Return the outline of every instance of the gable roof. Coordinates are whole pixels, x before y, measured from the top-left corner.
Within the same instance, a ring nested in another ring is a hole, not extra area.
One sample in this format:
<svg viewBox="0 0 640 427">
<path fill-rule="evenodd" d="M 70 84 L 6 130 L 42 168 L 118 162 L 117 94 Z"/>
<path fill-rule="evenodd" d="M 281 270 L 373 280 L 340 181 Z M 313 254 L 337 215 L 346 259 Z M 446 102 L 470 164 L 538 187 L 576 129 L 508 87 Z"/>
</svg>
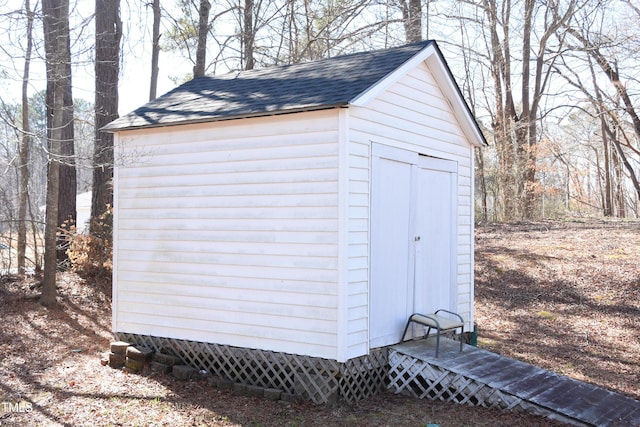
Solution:
<svg viewBox="0 0 640 427">
<path fill-rule="evenodd" d="M 344 107 L 351 105 L 361 105 L 395 81 L 394 75 L 404 74 L 404 69 L 424 60 L 435 52 L 445 69 L 446 78 L 453 86 L 456 97 L 466 110 L 466 119 L 472 121 L 475 128 L 476 144 L 487 145 L 434 41 L 424 41 L 388 49 L 344 55 L 311 62 L 229 73 L 224 75 L 199 77 L 187 82 L 103 127 L 106 132 L 197 123 Z"/>
</svg>

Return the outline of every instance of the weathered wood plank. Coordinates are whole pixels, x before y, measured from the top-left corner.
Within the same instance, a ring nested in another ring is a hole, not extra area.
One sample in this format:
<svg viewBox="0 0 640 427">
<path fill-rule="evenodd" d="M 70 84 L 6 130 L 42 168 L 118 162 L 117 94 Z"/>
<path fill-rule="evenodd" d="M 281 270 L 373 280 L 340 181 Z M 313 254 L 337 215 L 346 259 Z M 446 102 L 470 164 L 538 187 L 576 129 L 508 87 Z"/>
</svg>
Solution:
<svg viewBox="0 0 640 427">
<path fill-rule="evenodd" d="M 575 418 L 590 422 L 597 426 L 602 424 L 595 419 L 600 418 L 600 414 L 607 411 L 610 406 L 606 403 L 612 399 L 616 400 L 621 396 L 606 390 L 589 384 L 581 383 L 574 388 L 564 397 L 554 399 L 554 403 L 560 405 L 563 401 L 566 402 L 563 412 Z"/>
<path fill-rule="evenodd" d="M 495 372 L 492 378 L 488 379 L 488 385 L 494 388 L 502 388 L 511 383 L 518 381 L 524 377 L 531 376 L 539 369 L 531 365 L 523 363 L 512 363 L 497 372 Z"/>
<path fill-rule="evenodd" d="M 640 402 L 603 389 L 595 388 L 588 394 L 582 398 L 593 405 L 582 413 L 582 418 L 597 426 L 623 425 L 636 426 L 640 426 Z"/>
<path fill-rule="evenodd" d="M 627 413 L 627 415 L 623 417 L 623 418 L 622 422 L 627 424 L 625 425 L 636 426 L 640 426 L 640 407 L 635 410 Z"/>
<path fill-rule="evenodd" d="M 477 380 L 481 380 L 486 383 L 488 383 L 494 375 L 502 369 L 507 369 L 504 364 L 509 362 L 499 357 L 489 357 L 485 356 L 475 361 L 471 360 L 467 363 L 456 366 L 455 371 L 459 373 L 464 373 L 464 375 Z"/>
<path fill-rule="evenodd" d="M 572 416 L 576 416 L 581 413 L 585 402 L 581 402 L 581 396 L 589 389 L 587 385 L 574 380 L 560 377 L 552 386 L 538 394 L 530 397 L 529 400 L 543 406 L 553 408 L 565 414 Z"/>
<path fill-rule="evenodd" d="M 554 382 L 557 381 L 557 375 L 547 371 L 541 370 L 537 370 L 529 375 L 524 377 L 503 387 L 502 389 L 507 392 L 528 400 L 532 396 L 538 394 L 554 385 Z"/>
<path fill-rule="evenodd" d="M 476 385 L 483 384 L 497 391 L 493 394 L 505 400 L 501 407 L 510 407 L 511 401 L 517 405 L 513 399 L 521 399 L 527 402 L 524 408 L 566 422 L 597 426 L 640 426 L 640 402 L 629 397 L 512 359 L 466 345 L 462 353 L 458 352 L 458 342 L 442 338 L 440 358 L 434 358 L 435 340 L 430 339 L 403 343 L 392 349 L 413 357 L 434 368 L 435 372 L 450 371 L 452 375 L 443 375 L 444 381 L 449 381 L 454 374 L 461 384 L 467 384 L 470 380 Z M 478 395 L 478 400 L 482 401 L 482 396 Z M 395 358 L 390 357 L 390 362 Z"/>
</svg>

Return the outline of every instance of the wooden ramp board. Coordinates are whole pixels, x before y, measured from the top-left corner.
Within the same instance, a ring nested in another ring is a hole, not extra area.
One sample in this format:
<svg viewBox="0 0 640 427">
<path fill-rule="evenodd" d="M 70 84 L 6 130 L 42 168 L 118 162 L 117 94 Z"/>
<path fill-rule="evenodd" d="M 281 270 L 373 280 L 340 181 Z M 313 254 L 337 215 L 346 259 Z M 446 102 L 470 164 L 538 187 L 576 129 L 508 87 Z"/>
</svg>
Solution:
<svg viewBox="0 0 640 427">
<path fill-rule="evenodd" d="M 459 342 L 441 338 L 439 358 L 435 358 L 435 339 L 407 341 L 390 348 L 389 360 L 390 388 L 397 393 L 407 393 L 419 397 L 427 397 L 486 406 L 523 410 L 575 425 L 599 426 L 640 426 L 640 401 L 602 388 L 545 370 L 532 365 L 467 345 L 459 352 Z"/>
</svg>

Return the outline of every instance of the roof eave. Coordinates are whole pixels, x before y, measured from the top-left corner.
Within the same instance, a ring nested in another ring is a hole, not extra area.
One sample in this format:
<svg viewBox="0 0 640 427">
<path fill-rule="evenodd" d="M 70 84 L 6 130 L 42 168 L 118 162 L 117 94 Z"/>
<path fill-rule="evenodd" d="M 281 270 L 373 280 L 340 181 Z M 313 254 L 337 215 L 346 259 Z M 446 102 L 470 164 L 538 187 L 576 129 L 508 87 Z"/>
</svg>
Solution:
<svg viewBox="0 0 640 427">
<path fill-rule="evenodd" d="M 442 88 L 447 82 L 449 91 L 444 92 L 451 104 L 455 114 L 461 122 L 462 129 L 471 142 L 476 147 L 484 147 L 489 145 L 476 119 L 464 97 L 460 88 L 456 82 L 452 72 L 444 56 L 437 45 L 438 44 L 434 44 L 434 55 L 428 59 L 438 58 L 438 61 L 431 61 L 427 60 L 427 64 L 434 73 Z"/>
<path fill-rule="evenodd" d="M 185 120 L 163 123 L 150 123 L 142 125 L 122 126 L 116 126 L 112 127 L 108 124 L 101 128 L 100 131 L 111 133 L 115 133 L 123 131 L 140 130 L 188 125 L 200 124 L 234 120 L 272 116 L 325 110 L 341 108 L 348 108 L 349 102 L 340 102 L 334 104 L 318 105 L 281 110 L 267 111 L 243 114 L 212 117 L 206 117 L 197 119 Z"/>
<path fill-rule="evenodd" d="M 427 45 L 397 68 L 391 73 L 375 84 L 371 86 L 351 100 L 349 104 L 356 106 L 364 106 L 377 97 L 410 71 L 427 58 L 432 55 L 435 48 L 435 41 L 430 41 Z"/>
</svg>

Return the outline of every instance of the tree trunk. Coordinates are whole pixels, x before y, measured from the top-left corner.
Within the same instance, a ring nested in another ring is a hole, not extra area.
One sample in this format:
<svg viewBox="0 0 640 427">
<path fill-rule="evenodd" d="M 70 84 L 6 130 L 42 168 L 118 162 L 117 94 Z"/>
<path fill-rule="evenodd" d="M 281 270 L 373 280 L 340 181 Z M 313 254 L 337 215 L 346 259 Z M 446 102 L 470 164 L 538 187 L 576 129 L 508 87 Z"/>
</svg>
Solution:
<svg viewBox="0 0 640 427">
<path fill-rule="evenodd" d="M 567 32 L 580 42 L 585 51 L 595 60 L 616 90 L 618 95 L 623 102 L 622 109 L 627 113 L 631 120 L 633 130 L 636 138 L 640 138 L 640 117 L 637 112 L 632 98 L 627 89 L 627 85 L 621 80 L 619 71 L 605 56 L 601 51 L 599 46 L 592 43 L 589 38 L 585 36 L 575 29 L 567 28 Z M 633 167 L 628 161 L 618 137 L 609 129 L 609 139 L 618 152 L 621 161 L 627 171 L 639 198 L 640 198 L 640 182 Z M 608 112 L 618 127 L 619 120 L 614 112 Z"/>
<path fill-rule="evenodd" d="M 199 16 L 198 37 L 196 56 L 196 63 L 194 67 L 194 77 L 200 77 L 205 75 L 206 61 L 206 47 L 209 28 L 209 14 L 211 6 L 210 2 L 207 0 L 200 0 Z"/>
<path fill-rule="evenodd" d="M 70 67 L 68 18 L 69 8 L 69 0 L 44 0 L 42 7 L 44 18 L 45 50 L 47 65 L 48 89 L 51 99 L 51 104 L 47 103 L 47 108 L 52 107 L 47 121 L 51 120 L 51 127 L 48 126 L 49 148 L 50 153 L 48 166 L 45 235 L 45 262 L 41 303 L 46 306 L 51 306 L 56 304 L 57 241 L 59 218 L 60 173 L 66 122 L 69 116 L 66 98 L 70 88 L 65 87 L 71 83 L 71 78 L 67 74 Z"/>
<path fill-rule="evenodd" d="M 475 155 L 477 167 L 477 179 L 479 183 L 481 204 L 482 219 L 487 222 L 488 218 L 487 190 L 485 175 L 484 158 L 482 148 L 475 148 Z"/>
<path fill-rule="evenodd" d="M 612 188 L 610 164 L 610 150 L 607 136 L 605 133 L 605 120 L 603 115 L 600 116 L 604 159 L 603 158 L 604 166 L 604 195 L 603 214 L 605 217 L 609 217 L 613 215 L 612 202 Z"/>
<path fill-rule="evenodd" d="M 422 5 L 421 0 L 404 0 L 401 5 L 406 42 L 411 43 L 422 41 Z"/>
<path fill-rule="evenodd" d="M 499 187 L 497 213 L 499 219 L 511 219 L 516 215 L 517 198 L 516 184 L 517 180 L 515 170 L 517 169 L 510 129 L 514 114 L 509 57 L 510 53 L 509 42 L 509 28 L 510 8 L 508 2 L 505 11 L 505 20 L 503 29 L 504 43 L 501 43 L 498 32 L 500 19 L 498 15 L 498 8 L 496 2 L 491 0 L 485 0 L 483 8 L 489 22 L 488 28 L 491 46 L 490 57 L 490 69 L 495 90 L 495 116 L 493 121 L 494 139 L 498 160 L 497 180 Z"/>
<path fill-rule="evenodd" d="M 533 0 L 526 0 L 519 2 L 491 0 L 483 0 L 481 7 L 488 21 L 485 27 L 491 48 L 489 66 L 494 80 L 496 111 L 494 119 L 495 142 L 498 155 L 498 179 L 500 186 L 500 202 L 502 210 L 502 219 L 530 219 L 535 216 L 538 184 L 536 177 L 538 160 L 537 155 L 539 105 L 548 84 L 554 62 L 562 48 L 564 37 L 558 37 L 557 43 L 550 48 L 549 41 L 574 13 L 575 0 L 565 3 L 566 9 L 562 14 L 558 2 L 544 6 Z M 512 58 L 521 64 L 521 86 L 518 94 L 522 111 L 518 113 L 512 80 Z M 512 46 L 522 46 L 521 60 L 511 50 Z M 521 21 L 516 21 L 516 13 L 522 14 Z M 513 27 L 512 21 L 520 23 L 519 27 Z M 511 28 L 516 28 L 516 35 L 511 35 Z M 521 42 L 514 41 L 517 36 Z"/>
<path fill-rule="evenodd" d="M 71 53 L 70 46 L 68 12 L 59 18 L 62 25 L 61 31 L 66 33 L 66 45 L 60 45 L 64 56 L 61 66 L 62 73 L 61 82 L 63 93 L 63 110 L 61 142 L 60 148 L 62 157 L 60 164 L 60 183 L 58 201 L 58 225 L 69 230 L 70 226 L 75 226 L 77 213 L 76 205 L 77 183 L 75 163 L 74 128 L 74 111 L 72 89 Z M 67 260 L 66 250 L 68 246 L 67 239 L 62 235 L 59 241 L 58 258 L 59 262 Z M 67 2 L 69 0 L 61 0 Z"/>
<path fill-rule="evenodd" d="M 30 8 L 30 4 L 29 0 L 25 0 L 24 5 L 25 11 L 27 18 L 27 47 L 25 53 L 25 58 L 22 87 L 22 127 L 23 129 L 19 157 L 20 180 L 19 193 L 18 226 L 17 247 L 17 261 L 18 272 L 21 276 L 25 273 L 27 238 L 26 226 L 28 206 L 29 158 L 31 141 L 29 121 L 29 109 L 28 90 L 30 70 L 30 65 L 33 42 L 32 34 L 34 15 Z"/>
<path fill-rule="evenodd" d="M 609 135 L 612 142 L 618 153 L 620 162 L 627 171 L 638 196 L 640 199 L 640 183 L 632 166 L 628 160 L 626 155 L 618 138 L 610 129 L 609 131 Z M 620 208 L 622 212 L 620 217 L 624 218 L 624 193 L 622 184 L 623 178 L 622 167 L 618 166 L 619 171 L 618 173 L 619 177 L 618 181 L 619 189 L 619 196 L 622 201 Z"/>
<path fill-rule="evenodd" d="M 288 38 L 288 63 L 295 63 L 300 61 L 299 41 L 300 41 L 298 36 L 299 32 L 298 26 L 296 18 L 296 8 L 297 10 L 296 0 L 287 0 L 288 14 L 287 26 Z"/>
<path fill-rule="evenodd" d="M 255 67 L 254 52 L 254 43 L 255 39 L 253 19 L 254 8 L 254 4 L 253 0 L 245 0 L 244 5 L 244 24 L 243 28 L 242 39 L 244 58 L 244 70 L 251 70 Z"/>
<path fill-rule="evenodd" d="M 615 173 L 615 179 L 614 200 L 613 204 L 614 208 L 615 216 L 619 218 L 625 218 L 626 216 L 625 196 L 624 185 L 624 178 L 623 165 L 626 161 L 626 158 L 623 151 L 622 151 L 619 143 L 617 143 L 618 139 L 618 129 L 608 129 L 610 130 L 609 134 L 613 143 L 618 149 L 618 156 L 613 156 L 614 162 L 613 168 Z"/>
<path fill-rule="evenodd" d="M 76 180 L 74 138 L 74 117 L 71 72 L 71 61 L 68 12 L 69 0 L 44 0 L 42 7 L 44 15 L 45 35 L 45 51 L 55 52 L 55 58 L 46 61 L 47 75 L 46 101 L 47 107 L 47 137 L 50 142 L 55 139 L 59 146 L 57 161 L 58 179 L 58 226 L 67 230 L 76 223 Z M 67 260 L 66 250 L 68 246 L 68 242 L 64 234 L 58 233 L 57 258 L 61 264 Z M 54 104 L 56 100 L 54 95 L 61 85 L 62 103 L 62 108 L 57 112 Z M 54 125 L 54 117 L 57 113 L 62 114 L 58 126 Z M 52 134 L 53 130 L 60 131 L 56 139 Z"/>
<path fill-rule="evenodd" d="M 517 152 L 517 157 L 522 176 L 519 180 L 518 194 L 522 195 L 523 204 L 521 208 L 524 219 L 531 219 L 534 215 L 534 190 L 536 166 L 535 146 L 536 142 L 536 112 L 531 108 L 530 99 L 531 88 L 530 83 L 531 44 L 533 17 L 535 0 L 525 0 L 524 5 L 523 41 L 522 54 L 522 84 L 521 88 L 522 110 L 519 120 L 516 121 L 514 116 Z M 536 62 L 541 61 L 541 57 L 537 57 Z"/>
<path fill-rule="evenodd" d="M 159 71 L 160 31 L 160 23 L 161 17 L 160 0 L 153 0 L 153 32 L 152 39 L 153 37 L 152 56 L 151 73 L 150 92 L 149 101 L 155 99 L 157 95 L 157 84 Z"/>
<path fill-rule="evenodd" d="M 95 7 L 96 36 L 95 51 L 95 132 L 94 165 L 90 229 L 93 233 L 98 218 L 104 213 L 113 202 L 113 196 L 111 182 L 113 175 L 113 134 L 101 132 L 101 128 L 118 117 L 118 86 L 120 42 L 122 30 L 122 24 L 120 18 L 120 0 L 96 0 Z"/>
<path fill-rule="evenodd" d="M 57 245 L 58 217 L 58 198 L 59 176 L 59 164 L 58 160 L 54 158 L 50 158 L 48 167 L 47 184 L 45 231 L 44 239 L 45 241 L 45 248 L 43 282 L 42 292 L 40 302 L 46 306 L 52 306 L 56 304 L 56 292 L 57 254 L 56 249 Z M 61 133 L 60 130 L 52 131 L 52 140 L 50 144 L 50 151 L 52 156 L 59 155 L 60 149 L 60 145 L 57 139 Z M 62 97 L 61 91 L 57 90 L 57 96 Z M 62 102 L 57 102 L 53 104 L 62 106 Z M 55 123 L 61 123 L 63 120 L 54 120 Z M 54 95 L 54 103 L 56 96 Z"/>
<path fill-rule="evenodd" d="M 38 274 L 42 272 L 43 268 L 41 261 L 40 255 L 39 246 L 37 242 L 37 237 L 40 232 L 39 225 L 35 221 L 31 221 L 31 230 L 33 238 L 33 260 L 35 273 Z M 28 202 L 29 217 L 34 218 L 35 216 L 32 210 L 32 204 Z"/>
</svg>

